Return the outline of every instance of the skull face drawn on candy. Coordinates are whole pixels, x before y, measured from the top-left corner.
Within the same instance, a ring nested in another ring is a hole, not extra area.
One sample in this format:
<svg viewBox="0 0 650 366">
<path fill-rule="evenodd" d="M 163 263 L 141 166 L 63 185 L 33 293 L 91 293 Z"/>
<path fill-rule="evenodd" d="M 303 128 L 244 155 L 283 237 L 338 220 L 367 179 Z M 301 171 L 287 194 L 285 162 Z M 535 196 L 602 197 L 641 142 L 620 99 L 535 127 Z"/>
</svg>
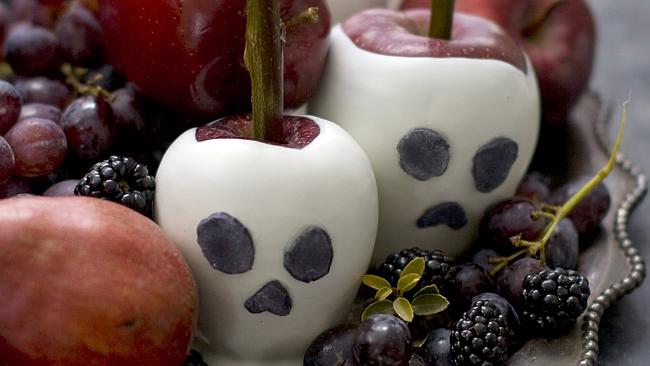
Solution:
<svg viewBox="0 0 650 366">
<path fill-rule="evenodd" d="M 250 271 L 254 263 L 254 243 L 248 230 L 239 220 L 224 212 L 220 212 L 211 215 L 200 222 L 197 228 L 197 241 L 205 258 L 214 269 L 227 274 L 238 274 Z M 317 227 L 307 227 L 293 242 L 286 250 L 284 256 L 284 268 L 294 279 L 306 283 L 318 280 L 328 274 L 331 266 L 333 255 L 333 249 L 331 240 L 328 234 L 324 229 Z M 280 316 L 287 316 L 291 311 L 293 302 L 290 294 L 285 285 L 276 279 L 272 279 L 247 299 L 244 306 L 249 312 L 255 314 L 267 312 Z"/>
</svg>

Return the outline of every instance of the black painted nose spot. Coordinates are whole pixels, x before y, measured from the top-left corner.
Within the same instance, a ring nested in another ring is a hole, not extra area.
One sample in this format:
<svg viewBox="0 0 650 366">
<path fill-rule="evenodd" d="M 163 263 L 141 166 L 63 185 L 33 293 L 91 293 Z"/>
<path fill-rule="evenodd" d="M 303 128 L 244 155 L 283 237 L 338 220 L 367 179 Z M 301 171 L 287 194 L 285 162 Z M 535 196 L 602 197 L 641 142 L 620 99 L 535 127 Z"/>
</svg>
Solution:
<svg viewBox="0 0 650 366">
<path fill-rule="evenodd" d="M 436 132 L 432 130 L 424 128 L 415 128 L 402 137 L 397 146 L 397 150 L 399 154 L 399 164 L 403 171 L 414 178 L 421 181 L 425 181 L 444 174 L 447 168 L 450 158 L 449 144 L 446 139 Z"/>
<path fill-rule="evenodd" d="M 444 202 L 426 210 L 416 223 L 419 228 L 425 228 L 443 224 L 455 230 L 459 230 L 466 225 L 468 221 L 464 209 L 457 202 Z"/>
<path fill-rule="evenodd" d="M 220 212 L 211 215 L 200 222 L 197 228 L 197 240 L 204 256 L 210 265 L 214 268 L 222 272 L 229 274 L 237 274 L 249 271 L 252 267 L 254 259 L 254 248 L 252 239 L 248 230 L 239 220 L 224 212 Z"/>
<path fill-rule="evenodd" d="M 280 316 L 285 316 L 289 314 L 292 308 L 292 300 L 284 285 L 274 279 L 266 284 L 246 301 L 244 305 L 248 311 L 255 314 L 267 312 Z"/>
<path fill-rule="evenodd" d="M 473 159 L 473 168 L 472 172 L 476 189 L 480 192 L 485 193 L 491 192 L 500 186 L 507 178 L 511 168 L 517 159 L 518 155 L 518 144 L 514 141 L 505 137 L 500 137 L 492 140 L 479 148 Z"/>
</svg>

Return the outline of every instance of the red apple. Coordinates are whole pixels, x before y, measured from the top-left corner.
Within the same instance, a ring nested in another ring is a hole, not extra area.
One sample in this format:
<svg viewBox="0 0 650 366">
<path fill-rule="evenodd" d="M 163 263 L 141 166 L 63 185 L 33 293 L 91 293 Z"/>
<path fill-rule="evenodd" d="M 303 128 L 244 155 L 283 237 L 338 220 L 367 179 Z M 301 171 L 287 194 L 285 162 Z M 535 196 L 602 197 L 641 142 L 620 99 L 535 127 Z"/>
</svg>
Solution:
<svg viewBox="0 0 650 366">
<path fill-rule="evenodd" d="M 47 365 L 85 366 L 90 365 L 121 366 L 134 365 L 181 365 L 189 348 L 197 315 L 197 290 L 191 273 L 184 259 L 154 222 L 123 206 L 99 199 L 76 197 L 22 197 L 0 200 L 0 326 L 0 353 L 3 364 L 24 366 Z"/>
<path fill-rule="evenodd" d="M 479 17 L 456 12 L 450 40 L 426 37 L 431 12 L 420 8 L 404 11 L 369 9 L 353 16 L 333 28 L 328 62 L 319 89 L 309 103 L 309 113 L 335 121 L 350 133 L 366 152 L 373 164 L 379 191 L 379 230 L 372 263 L 379 265 L 391 253 L 401 250 L 405 242 L 431 249 L 441 249 L 454 256 L 472 248 L 481 215 L 492 202 L 511 196 L 528 166 L 535 146 L 539 127 L 539 93 L 533 70 L 522 49 L 495 23 Z"/>
<path fill-rule="evenodd" d="M 596 34 L 593 16 L 585 0 L 572 0 L 568 1 L 556 0 L 456 0 L 456 9 L 490 19 L 502 26 L 510 35 L 521 43 L 529 56 L 537 74 L 542 98 L 542 119 L 547 125 L 554 126 L 565 123 L 570 110 L 588 85 L 593 65 Z M 431 0 L 404 0 L 401 8 L 430 7 Z"/>
<path fill-rule="evenodd" d="M 229 112 L 250 111 L 250 80 L 243 62 L 245 23 L 245 0 L 187 0 L 182 2 L 145 0 L 101 0 L 99 15 L 105 38 L 105 48 L 112 63 L 147 96 L 187 116 L 202 118 L 221 116 Z M 328 47 L 327 37 L 330 29 L 330 16 L 325 0 L 281 0 L 281 14 L 283 19 L 291 19 L 310 7 L 318 7 L 321 12 L 317 24 L 303 24 L 287 28 L 284 59 L 285 71 L 284 101 L 287 108 L 298 107 L 308 99 L 316 87 L 322 71 Z"/>
</svg>

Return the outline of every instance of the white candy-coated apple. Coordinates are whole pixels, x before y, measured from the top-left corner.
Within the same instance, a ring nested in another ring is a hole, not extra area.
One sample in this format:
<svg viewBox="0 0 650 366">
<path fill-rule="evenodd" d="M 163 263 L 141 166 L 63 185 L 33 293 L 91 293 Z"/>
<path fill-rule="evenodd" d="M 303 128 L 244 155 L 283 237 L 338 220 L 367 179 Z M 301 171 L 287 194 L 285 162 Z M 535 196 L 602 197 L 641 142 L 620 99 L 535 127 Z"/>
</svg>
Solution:
<svg viewBox="0 0 650 366">
<path fill-rule="evenodd" d="M 197 280 L 200 297 L 199 329 L 208 344 L 199 348 L 210 365 L 300 365 L 309 343 L 322 331 L 336 324 L 346 316 L 370 261 L 375 241 L 378 217 L 378 203 L 376 183 L 369 160 L 357 143 L 338 125 L 310 116 L 318 125 L 321 133 L 303 149 L 290 148 L 251 140 L 233 139 L 215 139 L 197 142 L 195 128 L 183 133 L 168 149 L 158 169 L 155 214 L 158 223 L 185 255 Z M 228 239 L 232 246 L 241 252 L 228 252 Z M 210 248 L 211 243 L 223 245 Z M 220 238 L 222 242 L 209 242 Z"/>
<path fill-rule="evenodd" d="M 406 247 L 418 246 L 430 249 L 441 249 L 452 255 L 457 255 L 469 249 L 474 241 L 481 217 L 489 205 L 513 194 L 531 159 L 537 141 L 540 115 L 539 96 L 534 73 L 528 62 L 526 72 L 501 60 L 451 57 L 407 57 L 380 55 L 357 47 L 342 29 L 341 24 L 332 29 L 329 59 L 319 89 L 309 104 L 309 113 L 337 122 L 356 139 L 371 159 L 378 182 L 380 201 L 380 224 L 373 264 L 382 263 L 388 254 Z M 490 176 L 491 164 L 504 171 L 503 161 L 511 159 L 501 178 Z M 435 157 L 430 163 L 419 161 L 419 147 Z M 488 171 L 487 181 L 477 182 L 473 175 Z M 418 141 L 433 144 L 428 147 L 417 146 Z M 479 150 L 488 153 L 476 155 Z"/>
</svg>

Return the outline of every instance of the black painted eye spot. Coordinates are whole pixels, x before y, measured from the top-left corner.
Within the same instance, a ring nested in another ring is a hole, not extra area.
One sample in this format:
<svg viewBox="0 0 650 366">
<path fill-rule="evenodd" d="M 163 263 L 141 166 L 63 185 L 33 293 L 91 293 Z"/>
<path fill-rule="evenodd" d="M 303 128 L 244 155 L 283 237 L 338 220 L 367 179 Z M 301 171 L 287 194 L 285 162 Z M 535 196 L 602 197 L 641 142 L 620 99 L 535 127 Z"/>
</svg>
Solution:
<svg viewBox="0 0 650 366">
<path fill-rule="evenodd" d="M 418 220 L 416 225 L 420 228 L 426 228 L 442 224 L 446 225 L 452 229 L 458 230 L 465 226 L 468 221 L 464 210 L 457 202 L 444 202 L 426 210 L 422 216 Z"/>
<path fill-rule="evenodd" d="M 309 227 L 298 236 L 285 253 L 284 260 L 284 267 L 295 279 L 307 283 L 317 280 L 329 273 L 333 257 L 333 250 L 331 240 L 327 232 L 321 228 L 315 227 Z"/>
<path fill-rule="evenodd" d="M 476 189 L 483 193 L 488 193 L 499 187 L 507 178 L 511 168 L 517 159 L 518 155 L 518 144 L 514 141 L 505 137 L 498 137 L 480 147 L 474 157 L 473 168 L 472 172 Z"/>
<path fill-rule="evenodd" d="M 252 267 L 254 259 L 254 248 L 252 239 L 248 230 L 240 221 L 228 214 L 223 212 L 219 212 L 211 215 L 200 222 L 197 228 L 197 240 L 204 256 L 213 268 L 228 274 L 237 274 L 249 271 Z"/>
<path fill-rule="evenodd" d="M 292 300 L 284 285 L 276 280 L 274 280 L 267 283 L 251 297 L 247 299 L 244 305 L 249 312 L 256 314 L 264 312 L 268 312 L 280 316 L 286 316 L 291 312 L 292 306 Z"/>
<path fill-rule="evenodd" d="M 439 176 L 443 175 L 447 169 L 450 157 L 449 144 L 440 134 L 432 130 L 424 128 L 417 128 L 408 132 L 399 142 L 397 146 L 397 150 L 399 154 L 399 164 L 403 171 L 418 180 L 423 181 Z"/>
</svg>

